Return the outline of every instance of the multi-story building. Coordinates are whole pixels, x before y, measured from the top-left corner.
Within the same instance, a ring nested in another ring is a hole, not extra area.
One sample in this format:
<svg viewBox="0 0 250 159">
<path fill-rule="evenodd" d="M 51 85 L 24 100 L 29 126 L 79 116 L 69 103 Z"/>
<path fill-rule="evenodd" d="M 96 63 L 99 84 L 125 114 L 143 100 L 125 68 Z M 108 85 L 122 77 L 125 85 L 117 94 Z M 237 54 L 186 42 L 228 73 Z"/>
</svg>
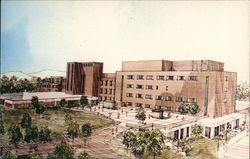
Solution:
<svg viewBox="0 0 250 159">
<path fill-rule="evenodd" d="M 103 63 L 97 62 L 68 62 L 67 65 L 66 81 L 66 85 L 65 92 L 70 94 L 74 94 L 85 95 L 94 96 L 98 97 L 99 95 L 101 78 L 103 71 Z"/>
<path fill-rule="evenodd" d="M 102 75 L 101 82 L 99 98 L 100 101 L 116 101 L 114 100 L 115 96 L 115 73 L 105 73 Z"/>
<path fill-rule="evenodd" d="M 118 105 L 123 106 L 144 107 L 146 108 L 157 109 L 161 108 L 167 111 L 178 112 L 178 107 L 185 102 L 196 103 L 199 107 L 200 111 L 197 115 L 217 117 L 232 113 L 235 111 L 235 99 L 237 75 L 233 72 L 224 72 L 224 63 L 207 60 L 174 61 L 158 60 L 154 60 L 150 61 L 128 61 L 122 63 L 122 70 L 116 72 L 116 89 L 115 100 Z"/>
<path fill-rule="evenodd" d="M 65 84 L 66 80 L 65 77 L 57 76 L 51 76 L 51 77 L 43 79 L 36 83 L 36 91 L 39 92 L 64 92 Z"/>
</svg>

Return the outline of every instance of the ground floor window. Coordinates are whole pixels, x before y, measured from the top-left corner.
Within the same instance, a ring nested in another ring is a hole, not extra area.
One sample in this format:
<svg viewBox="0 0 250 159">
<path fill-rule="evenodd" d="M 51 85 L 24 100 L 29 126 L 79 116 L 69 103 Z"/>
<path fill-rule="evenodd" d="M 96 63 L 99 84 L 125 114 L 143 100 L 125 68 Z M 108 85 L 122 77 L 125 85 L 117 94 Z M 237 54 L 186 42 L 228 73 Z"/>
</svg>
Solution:
<svg viewBox="0 0 250 159">
<path fill-rule="evenodd" d="M 184 129 L 181 129 L 180 134 L 180 139 L 184 139 L 183 138 Z"/>
<path fill-rule="evenodd" d="M 174 131 L 174 140 L 178 140 L 179 138 L 179 130 L 175 130 L 177 131 Z"/>
<path fill-rule="evenodd" d="M 211 128 L 210 127 L 206 127 L 205 130 L 205 136 L 210 138 L 211 136 Z"/>
<path fill-rule="evenodd" d="M 219 134 L 219 126 L 217 126 L 216 128 L 215 126 L 214 132 L 214 136 L 218 136 Z"/>
<path fill-rule="evenodd" d="M 239 119 L 236 119 L 236 124 L 235 128 L 239 128 Z"/>
</svg>

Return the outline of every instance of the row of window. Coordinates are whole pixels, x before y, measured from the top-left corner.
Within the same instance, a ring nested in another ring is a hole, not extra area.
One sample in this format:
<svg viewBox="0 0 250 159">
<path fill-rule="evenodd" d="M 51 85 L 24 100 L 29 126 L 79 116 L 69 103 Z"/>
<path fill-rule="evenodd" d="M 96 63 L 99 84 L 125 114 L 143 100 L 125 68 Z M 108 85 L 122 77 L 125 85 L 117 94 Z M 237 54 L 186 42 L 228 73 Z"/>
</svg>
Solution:
<svg viewBox="0 0 250 159">
<path fill-rule="evenodd" d="M 101 83 L 102 86 L 113 86 L 115 81 L 113 83 L 113 80 L 102 80 Z"/>
<path fill-rule="evenodd" d="M 104 88 L 106 89 L 101 88 L 100 91 L 101 94 L 112 94 L 110 95 L 114 94 L 114 89 L 110 89 Z"/>
<path fill-rule="evenodd" d="M 145 89 L 149 90 L 153 90 L 154 88 L 154 86 L 152 85 L 145 85 Z M 144 85 L 137 84 L 136 87 L 136 89 L 144 89 Z M 127 88 L 134 88 L 134 84 L 127 84 Z M 158 84 L 157 86 L 156 84 L 155 89 L 158 90 L 159 88 Z M 166 91 L 168 91 L 168 86 L 166 86 Z"/>
<path fill-rule="evenodd" d="M 173 80 L 175 79 L 174 76 L 167 76 L 161 75 L 157 75 L 156 78 L 156 80 Z M 197 76 L 188 76 L 188 80 L 196 81 L 197 80 Z M 152 75 L 146 75 L 146 80 L 154 80 L 154 76 Z M 127 75 L 127 79 L 129 80 L 133 80 L 135 79 L 135 75 Z M 137 75 L 136 78 L 138 80 L 144 80 L 144 75 Z M 176 80 L 185 80 L 185 76 L 178 76 L 177 75 Z"/>
<path fill-rule="evenodd" d="M 174 110 L 173 109 L 173 106 L 165 106 L 164 108 L 163 106 L 163 110 L 170 111 Z M 152 105 L 150 104 L 146 104 L 145 103 L 144 108 L 152 108 Z M 135 103 L 135 106 L 138 107 L 142 107 L 143 105 L 143 103 Z M 133 102 L 126 102 L 126 106 L 133 106 Z M 157 109 L 161 109 L 162 107 L 161 105 L 155 105 L 156 110 Z"/>
<path fill-rule="evenodd" d="M 163 97 L 163 96 L 156 95 L 155 98 L 155 100 L 161 100 L 170 101 L 174 101 L 173 96 L 172 98 L 172 96 Z M 187 103 L 188 102 L 195 103 L 197 102 L 197 99 L 195 98 L 186 98 Z M 178 102 L 183 102 L 185 101 L 184 97 L 176 97 L 176 100 L 175 101 Z M 143 99 L 144 95 L 139 93 L 136 93 L 135 96 L 135 98 L 139 98 Z M 145 99 L 153 99 L 153 95 L 149 94 L 145 94 Z M 133 93 L 126 93 L 126 97 L 133 97 Z"/>
<path fill-rule="evenodd" d="M 103 96 L 105 97 L 100 96 L 99 99 L 101 101 L 114 101 L 114 97 L 109 97 Z"/>
</svg>

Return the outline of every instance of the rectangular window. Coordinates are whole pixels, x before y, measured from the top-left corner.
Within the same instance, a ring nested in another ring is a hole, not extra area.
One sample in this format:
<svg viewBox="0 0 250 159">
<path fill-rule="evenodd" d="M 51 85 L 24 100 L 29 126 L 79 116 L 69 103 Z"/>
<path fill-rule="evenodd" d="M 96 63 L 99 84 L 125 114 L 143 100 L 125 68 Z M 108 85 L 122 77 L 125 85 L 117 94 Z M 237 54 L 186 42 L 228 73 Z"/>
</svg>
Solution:
<svg viewBox="0 0 250 159">
<path fill-rule="evenodd" d="M 174 76 L 167 76 L 167 80 L 174 80 Z"/>
<path fill-rule="evenodd" d="M 135 103 L 135 106 L 138 107 L 142 107 L 142 103 Z"/>
<path fill-rule="evenodd" d="M 143 98 L 143 95 L 141 94 L 136 94 L 136 98 Z"/>
<path fill-rule="evenodd" d="M 171 96 L 167 96 L 165 99 L 165 101 L 172 101 L 172 97 Z"/>
<path fill-rule="evenodd" d="M 154 80 L 153 75 L 147 75 L 146 78 L 146 80 Z"/>
<path fill-rule="evenodd" d="M 156 96 L 156 100 L 162 100 L 163 97 L 161 96 Z"/>
<path fill-rule="evenodd" d="M 155 105 L 155 109 L 161 109 L 161 105 Z"/>
<path fill-rule="evenodd" d="M 168 111 L 172 111 L 172 106 L 167 106 L 166 109 Z"/>
<path fill-rule="evenodd" d="M 113 81 L 110 81 L 110 86 L 114 85 L 113 84 Z"/>
<path fill-rule="evenodd" d="M 110 89 L 110 94 L 112 94 L 112 89 Z"/>
<path fill-rule="evenodd" d="M 184 76 L 179 76 L 178 75 L 177 80 L 184 80 Z"/>
<path fill-rule="evenodd" d="M 158 90 L 158 85 L 156 85 L 156 90 Z"/>
<path fill-rule="evenodd" d="M 146 89 L 154 90 L 153 89 L 153 85 L 146 85 Z"/>
<path fill-rule="evenodd" d="M 101 93 L 103 93 L 103 89 L 101 87 L 100 92 Z"/>
<path fill-rule="evenodd" d="M 134 76 L 132 75 L 127 75 L 127 79 L 129 80 L 133 80 L 134 78 Z"/>
<path fill-rule="evenodd" d="M 228 81 L 228 76 L 225 76 L 225 81 Z"/>
<path fill-rule="evenodd" d="M 137 80 L 144 80 L 144 76 L 142 75 L 137 75 Z"/>
<path fill-rule="evenodd" d="M 108 86 L 108 80 L 105 80 L 105 86 Z"/>
<path fill-rule="evenodd" d="M 103 85 L 104 81 L 103 83 L 103 79 L 101 82 L 101 85 Z"/>
<path fill-rule="evenodd" d="M 143 85 L 136 85 L 136 89 L 143 89 Z"/>
<path fill-rule="evenodd" d="M 183 100 L 183 98 L 181 97 L 177 97 L 176 100 L 176 102 L 182 102 Z"/>
<path fill-rule="evenodd" d="M 158 75 L 157 78 L 157 80 L 164 80 L 164 76 L 160 75 Z"/>
<path fill-rule="evenodd" d="M 197 76 L 189 76 L 189 80 L 193 81 L 197 81 Z"/>
<path fill-rule="evenodd" d="M 148 94 L 146 94 L 145 97 L 145 99 L 152 99 L 152 95 Z"/>
<path fill-rule="evenodd" d="M 127 84 L 127 88 L 133 88 L 133 84 Z"/>
<path fill-rule="evenodd" d="M 149 104 L 145 104 L 145 108 L 150 108 L 152 106 Z"/>
<path fill-rule="evenodd" d="M 108 90 L 106 88 L 104 93 L 107 94 Z"/>
<path fill-rule="evenodd" d="M 133 105 L 132 102 L 127 102 L 126 105 L 128 106 L 132 106 Z"/>
<path fill-rule="evenodd" d="M 126 96 L 129 97 L 133 97 L 133 94 L 131 93 L 127 93 Z"/>
<path fill-rule="evenodd" d="M 188 98 L 188 100 L 187 98 L 188 102 L 192 103 L 196 103 L 197 102 L 196 98 Z"/>
<path fill-rule="evenodd" d="M 168 86 L 166 86 L 166 91 L 168 91 Z"/>
</svg>

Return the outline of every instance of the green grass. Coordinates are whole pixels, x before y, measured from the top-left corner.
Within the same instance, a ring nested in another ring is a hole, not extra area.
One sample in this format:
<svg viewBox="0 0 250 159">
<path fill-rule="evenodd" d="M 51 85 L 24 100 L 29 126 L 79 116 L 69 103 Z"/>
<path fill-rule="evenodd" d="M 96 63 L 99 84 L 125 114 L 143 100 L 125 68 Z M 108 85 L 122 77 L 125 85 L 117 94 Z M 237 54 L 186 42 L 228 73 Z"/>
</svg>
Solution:
<svg viewBox="0 0 250 159">
<path fill-rule="evenodd" d="M 5 145 L 8 144 L 8 138 L 7 131 L 11 124 L 18 124 L 21 122 L 23 114 L 27 112 L 31 115 L 32 119 L 32 125 L 36 125 L 39 129 L 43 126 L 48 126 L 48 128 L 52 130 L 52 138 L 59 137 L 66 134 L 65 130 L 66 130 L 65 122 L 64 118 L 66 113 L 70 114 L 74 120 L 78 121 L 77 122 L 80 126 L 80 128 L 83 123 L 89 122 L 92 126 L 93 129 L 96 129 L 105 127 L 110 126 L 112 122 L 109 120 L 104 119 L 92 113 L 82 112 L 78 112 L 66 109 L 46 109 L 46 110 L 41 117 L 40 119 L 38 114 L 36 114 L 34 109 L 9 109 L 5 108 L 3 114 L 4 125 L 5 129 L 5 133 L 4 135 L 0 135 L 0 141 L 1 145 Z"/>
</svg>

